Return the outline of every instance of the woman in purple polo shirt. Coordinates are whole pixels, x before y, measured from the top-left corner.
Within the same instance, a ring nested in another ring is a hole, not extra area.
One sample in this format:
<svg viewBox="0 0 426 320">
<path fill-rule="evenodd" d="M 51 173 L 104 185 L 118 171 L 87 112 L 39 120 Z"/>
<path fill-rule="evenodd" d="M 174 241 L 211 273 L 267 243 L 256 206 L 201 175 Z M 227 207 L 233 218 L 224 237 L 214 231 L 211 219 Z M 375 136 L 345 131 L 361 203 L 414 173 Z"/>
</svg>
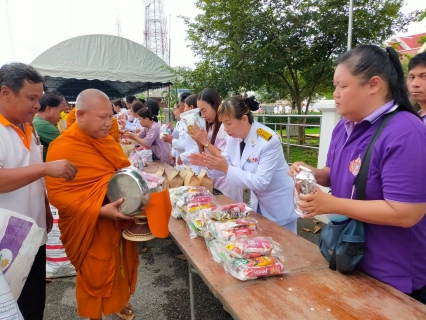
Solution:
<svg viewBox="0 0 426 320">
<path fill-rule="evenodd" d="M 301 196 L 300 209 L 310 213 L 305 216 L 310 217 L 321 214 L 334 214 L 329 218 L 336 221 L 343 216 L 363 221 L 365 226 L 366 246 L 365 254 L 357 267 L 369 275 L 402 291 L 425 303 L 426 271 L 426 190 L 424 183 L 426 176 L 426 128 L 410 103 L 402 69 L 398 56 L 393 48 L 382 49 L 376 46 L 366 45 L 351 50 L 340 57 L 334 76 L 334 95 L 337 111 L 343 118 L 334 129 L 325 168 L 319 169 L 313 168 L 318 184 L 327 187 L 331 187 L 332 195 L 325 193 L 318 188 L 315 194 Z M 374 146 L 369 169 L 366 190 L 366 201 L 355 200 L 354 181 L 357 175 L 366 149 L 384 114 L 397 109 L 401 110 L 389 122 Z M 299 162 L 293 164 L 288 173 L 292 176 L 300 170 L 299 166 L 304 164 Z"/>
</svg>

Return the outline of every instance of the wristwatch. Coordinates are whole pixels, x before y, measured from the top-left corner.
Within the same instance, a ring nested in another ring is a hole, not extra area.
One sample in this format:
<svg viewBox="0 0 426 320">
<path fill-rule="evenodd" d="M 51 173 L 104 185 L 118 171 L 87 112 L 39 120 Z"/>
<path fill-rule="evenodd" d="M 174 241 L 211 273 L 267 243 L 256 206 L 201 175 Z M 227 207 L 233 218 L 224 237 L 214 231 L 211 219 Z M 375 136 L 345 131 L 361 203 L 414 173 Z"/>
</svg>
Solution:
<svg viewBox="0 0 426 320">
<path fill-rule="evenodd" d="M 209 145 L 211 145 L 207 142 L 208 143 L 204 144 L 204 148 L 208 148 Z"/>
</svg>

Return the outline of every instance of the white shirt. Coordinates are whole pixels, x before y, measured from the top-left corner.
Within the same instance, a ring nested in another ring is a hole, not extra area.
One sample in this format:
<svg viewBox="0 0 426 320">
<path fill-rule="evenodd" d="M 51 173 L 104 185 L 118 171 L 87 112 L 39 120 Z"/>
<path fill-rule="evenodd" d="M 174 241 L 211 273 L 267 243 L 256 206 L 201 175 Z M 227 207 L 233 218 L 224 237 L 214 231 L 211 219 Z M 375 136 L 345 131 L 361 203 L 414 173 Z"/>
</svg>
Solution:
<svg viewBox="0 0 426 320">
<path fill-rule="evenodd" d="M 19 213 L 34 219 L 39 228 L 46 228 L 45 186 L 45 179 L 42 178 L 12 192 L 0 193 L 0 207 Z M 5 126 L 0 123 L 0 168 L 20 168 L 35 164 L 39 164 L 43 163 L 40 148 L 36 143 L 35 137 L 32 135 L 30 150 L 26 148 L 17 132 L 10 126 Z M 47 233 L 45 233 L 42 244 L 47 243 Z"/>
</svg>

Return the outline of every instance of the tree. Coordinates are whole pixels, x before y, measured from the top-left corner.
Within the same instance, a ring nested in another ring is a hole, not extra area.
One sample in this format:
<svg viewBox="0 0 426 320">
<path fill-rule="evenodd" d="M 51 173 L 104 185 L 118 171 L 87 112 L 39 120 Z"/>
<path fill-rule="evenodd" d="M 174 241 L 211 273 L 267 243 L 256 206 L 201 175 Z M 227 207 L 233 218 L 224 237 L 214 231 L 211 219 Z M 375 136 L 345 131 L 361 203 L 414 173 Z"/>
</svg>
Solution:
<svg viewBox="0 0 426 320">
<path fill-rule="evenodd" d="M 241 88 L 248 90 L 254 90 L 264 85 L 271 85 L 284 88 L 280 90 L 288 93 L 300 111 L 301 103 L 305 98 L 309 102 L 318 94 L 330 89 L 333 69 L 333 59 L 345 51 L 347 39 L 348 1 L 344 0 L 256 0 L 198 0 L 195 5 L 204 12 L 197 16 L 194 23 L 185 17 L 186 22 L 189 27 L 188 34 L 193 52 L 201 58 L 194 71 L 186 76 L 193 86 L 208 86 L 217 85 L 222 93 L 239 92 Z M 380 44 L 394 32 L 403 30 L 411 19 L 399 12 L 404 0 L 360 0 L 355 2 L 354 15 L 353 46 L 368 43 Z"/>
<path fill-rule="evenodd" d="M 204 86 L 216 86 L 222 94 L 256 89 L 265 86 L 279 89 L 280 94 L 288 95 L 300 115 L 303 101 L 307 101 L 306 110 L 313 99 L 324 93 L 332 91 L 333 63 L 336 58 L 347 50 L 348 0 L 198 0 L 195 6 L 204 12 L 196 16 L 194 21 L 184 18 L 188 28 L 187 34 L 194 54 L 198 56 L 200 61 L 193 72 L 187 75 L 194 85 L 198 83 Z M 366 43 L 381 44 L 384 40 L 397 31 L 401 31 L 413 18 L 399 12 L 404 0 L 356 0 L 354 10 L 353 46 Z"/>
</svg>

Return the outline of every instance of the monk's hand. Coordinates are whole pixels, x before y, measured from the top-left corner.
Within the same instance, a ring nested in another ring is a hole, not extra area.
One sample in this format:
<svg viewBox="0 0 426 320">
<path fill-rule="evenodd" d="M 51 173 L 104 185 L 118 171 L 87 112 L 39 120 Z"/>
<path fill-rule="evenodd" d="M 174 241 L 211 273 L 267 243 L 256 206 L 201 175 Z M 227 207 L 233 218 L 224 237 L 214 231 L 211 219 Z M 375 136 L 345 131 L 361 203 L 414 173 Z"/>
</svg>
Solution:
<svg viewBox="0 0 426 320">
<path fill-rule="evenodd" d="M 48 162 L 44 163 L 45 167 L 45 175 L 56 178 L 64 178 L 68 181 L 72 181 L 76 175 L 78 171 L 78 169 L 76 165 L 71 162 L 67 160 L 60 160 L 56 161 Z"/>
<path fill-rule="evenodd" d="M 120 199 L 116 201 L 103 206 L 102 206 L 100 211 L 99 216 L 107 219 L 116 220 L 130 220 L 133 218 L 122 214 L 119 209 L 120 205 L 124 202 L 124 199 Z"/>
</svg>

